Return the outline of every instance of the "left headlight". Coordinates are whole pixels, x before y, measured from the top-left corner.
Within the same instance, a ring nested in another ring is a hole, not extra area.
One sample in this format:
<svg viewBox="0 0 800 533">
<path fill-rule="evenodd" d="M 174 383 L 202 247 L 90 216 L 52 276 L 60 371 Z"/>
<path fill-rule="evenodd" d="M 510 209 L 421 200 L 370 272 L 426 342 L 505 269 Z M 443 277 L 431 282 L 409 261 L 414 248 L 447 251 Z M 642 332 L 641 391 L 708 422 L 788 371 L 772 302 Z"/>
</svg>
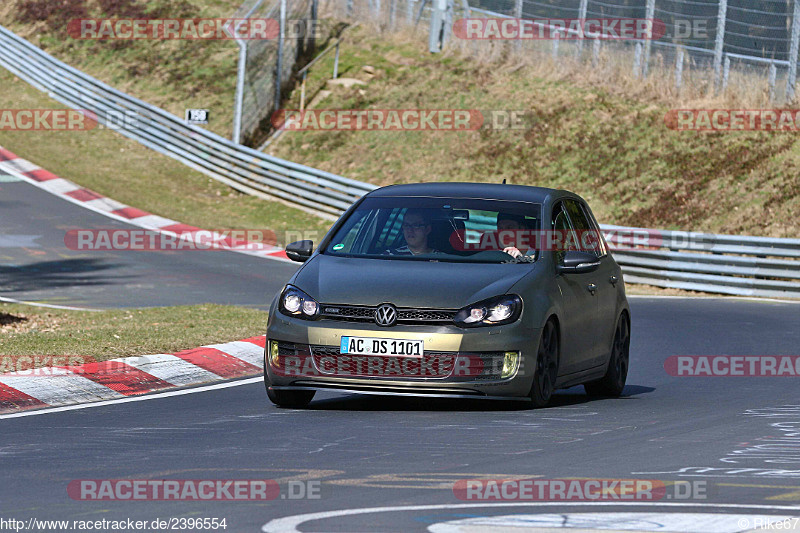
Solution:
<svg viewBox="0 0 800 533">
<path fill-rule="evenodd" d="M 307 294 L 301 290 L 291 285 L 287 285 L 281 294 L 279 301 L 279 307 L 281 312 L 288 316 L 310 320 L 315 320 L 319 314 L 319 304 Z"/>
<path fill-rule="evenodd" d="M 454 322 L 461 327 L 474 327 L 500 325 L 512 323 L 518 319 L 522 310 L 522 299 L 517 295 L 502 295 L 477 302 L 465 307 L 458 311 L 454 318 Z"/>
</svg>

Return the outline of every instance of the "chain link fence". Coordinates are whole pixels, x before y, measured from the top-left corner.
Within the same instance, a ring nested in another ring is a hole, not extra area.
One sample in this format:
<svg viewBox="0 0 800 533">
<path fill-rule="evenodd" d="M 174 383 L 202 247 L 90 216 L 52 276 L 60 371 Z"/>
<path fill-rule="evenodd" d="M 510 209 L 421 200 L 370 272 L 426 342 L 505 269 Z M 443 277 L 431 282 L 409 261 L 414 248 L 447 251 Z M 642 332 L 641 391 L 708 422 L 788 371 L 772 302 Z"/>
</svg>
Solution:
<svg viewBox="0 0 800 533">
<path fill-rule="evenodd" d="M 628 61 L 631 75 L 644 79 L 656 69 L 673 76 L 675 89 L 680 90 L 689 77 L 719 91 L 724 91 L 733 83 L 763 92 L 771 103 L 794 103 L 798 50 L 800 38 L 800 1 L 790 0 L 333 0 L 338 15 L 361 20 L 368 18 L 379 21 L 384 28 L 392 28 L 398 25 L 429 26 L 430 51 L 437 52 L 453 37 L 452 29 L 459 18 L 509 18 L 531 20 L 538 26 L 554 20 L 649 19 L 659 29 L 653 39 L 614 40 L 601 33 L 597 39 L 587 33 L 584 39 L 554 38 L 548 41 L 517 39 L 513 45 L 519 53 L 546 52 L 554 58 L 571 57 L 596 63 L 603 52 L 612 52 Z M 486 40 L 474 43 L 476 47 L 485 46 Z"/>
<path fill-rule="evenodd" d="M 315 42 L 315 25 L 311 22 L 317 19 L 317 0 L 246 0 L 231 18 L 238 19 L 270 19 L 278 22 L 278 35 L 277 39 L 237 40 L 239 47 L 239 64 L 235 107 L 233 141 L 251 146 L 256 145 L 266 136 L 270 128 L 269 120 L 272 113 L 280 108 L 282 96 L 291 86 L 295 66 L 302 57 L 312 55 Z"/>
</svg>

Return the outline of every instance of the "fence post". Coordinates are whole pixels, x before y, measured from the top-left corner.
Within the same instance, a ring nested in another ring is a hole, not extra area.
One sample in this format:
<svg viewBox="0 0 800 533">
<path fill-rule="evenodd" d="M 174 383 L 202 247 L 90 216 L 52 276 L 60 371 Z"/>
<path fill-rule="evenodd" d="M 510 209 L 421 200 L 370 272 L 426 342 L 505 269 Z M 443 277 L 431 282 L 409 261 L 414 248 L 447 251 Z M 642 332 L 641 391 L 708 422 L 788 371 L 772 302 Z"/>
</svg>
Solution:
<svg viewBox="0 0 800 533">
<path fill-rule="evenodd" d="M 333 79 L 337 79 L 338 75 L 339 59 L 339 49 L 341 41 L 342 40 L 338 40 L 336 45 L 335 54 L 334 66 L 333 71 Z"/>
<path fill-rule="evenodd" d="M 588 0 L 581 0 L 579 5 L 579 9 L 578 18 L 580 19 L 581 35 L 579 36 L 578 49 L 578 55 L 582 52 L 584 44 L 584 40 L 583 29 L 586 17 L 587 17 L 588 4 Z"/>
<path fill-rule="evenodd" d="M 523 0 L 516 0 L 515 7 L 515 17 L 517 20 L 518 27 L 521 28 L 521 24 L 520 19 L 522 19 L 523 13 Z M 518 36 L 515 43 L 515 48 L 518 52 L 521 47 L 521 40 L 520 36 Z"/>
<path fill-rule="evenodd" d="M 720 82 L 723 54 L 724 41 L 727 15 L 727 0 L 719 0 L 719 4 L 716 36 L 714 56 L 714 87 L 717 88 L 719 86 Z"/>
<path fill-rule="evenodd" d="M 722 84 L 722 91 L 724 92 L 727 88 L 729 80 L 730 69 L 731 61 L 730 57 L 726 54 L 724 60 Z"/>
<path fill-rule="evenodd" d="M 647 25 L 649 32 L 646 38 L 643 52 L 644 56 L 642 60 L 642 77 L 646 78 L 648 74 L 650 56 L 653 38 L 654 25 L 653 24 L 655 4 L 655 0 L 647 0 L 646 9 L 646 13 Z"/>
<path fill-rule="evenodd" d="M 312 0 L 310 15 L 311 20 L 309 24 L 306 25 L 306 31 L 311 34 L 305 36 L 307 44 L 313 52 L 316 46 L 316 34 L 318 26 L 318 0 Z"/>
<path fill-rule="evenodd" d="M 596 37 L 593 41 L 592 46 L 592 65 L 595 66 L 599 63 L 599 58 L 601 42 L 600 38 Z"/>
<path fill-rule="evenodd" d="M 353 10 L 353 4 L 354 0 L 347 0 L 346 5 L 346 16 L 348 19 L 352 18 Z"/>
<path fill-rule="evenodd" d="M 388 25 L 390 30 L 394 30 L 395 25 L 396 11 L 396 4 L 397 0 L 390 0 L 389 21 Z"/>
<path fill-rule="evenodd" d="M 682 85 L 682 77 L 684 58 L 684 50 L 682 47 L 677 49 L 676 57 L 675 76 L 675 87 L 678 92 L 680 92 Z"/>
<path fill-rule="evenodd" d="M 554 60 L 557 60 L 559 55 L 559 46 L 560 36 L 558 31 L 552 31 L 552 39 L 553 45 L 552 52 L 552 56 Z"/>
<path fill-rule="evenodd" d="M 433 0 L 430 23 L 429 40 L 429 51 L 436 54 L 442 50 L 443 42 L 443 38 L 447 5 L 447 0 Z"/>
<path fill-rule="evenodd" d="M 789 56 L 789 69 L 787 77 L 786 92 L 786 101 L 792 103 L 795 99 L 795 91 L 797 75 L 798 49 L 800 42 L 800 2 L 794 0 L 793 5 L 791 44 Z"/>
<path fill-rule="evenodd" d="M 774 102 L 775 98 L 775 94 L 776 80 L 777 70 L 773 60 L 770 64 L 768 75 L 769 97 L 769 101 L 770 103 Z"/>
<path fill-rule="evenodd" d="M 641 65 L 642 51 L 643 47 L 641 42 L 637 42 L 635 46 L 634 58 L 633 67 L 633 76 L 637 78 L 640 77 L 641 69 Z"/>
<path fill-rule="evenodd" d="M 406 22 L 408 26 L 412 26 L 414 23 L 414 13 L 413 15 L 414 7 L 414 0 L 406 0 Z"/>
<path fill-rule="evenodd" d="M 277 48 L 276 64 L 275 87 L 275 97 L 274 106 L 277 111 L 281 107 L 281 88 L 283 61 L 283 57 L 286 21 L 286 0 L 280 0 L 280 7 L 279 30 Z"/>
</svg>

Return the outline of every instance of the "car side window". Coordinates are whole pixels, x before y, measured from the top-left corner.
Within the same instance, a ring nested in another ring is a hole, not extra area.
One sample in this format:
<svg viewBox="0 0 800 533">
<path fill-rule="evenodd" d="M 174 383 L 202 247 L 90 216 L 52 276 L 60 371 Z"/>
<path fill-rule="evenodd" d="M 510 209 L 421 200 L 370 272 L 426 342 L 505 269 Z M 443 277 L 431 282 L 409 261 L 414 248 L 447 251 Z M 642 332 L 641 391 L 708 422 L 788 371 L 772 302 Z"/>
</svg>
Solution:
<svg viewBox="0 0 800 533">
<path fill-rule="evenodd" d="M 577 200 L 564 200 L 564 207 L 568 214 L 574 230 L 576 230 L 575 237 L 577 246 L 579 250 L 591 253 L 599 257 L 605 255 L 602 250 L 601 239 L 598 232 L 591 223 L 583 207 Z"/>
<path fill-rule="evenodd" d="M 572 229 L 570 221 L 561 201 L 554 206 L 552 219 L 553 223 L 553 230 L 563 236 L 567 235 Z M 564 258 L 565 250 L 563 246 L 559 246 L 555 251 L 555 258 L 557 263 L 562 263 Z"/>
</svg>

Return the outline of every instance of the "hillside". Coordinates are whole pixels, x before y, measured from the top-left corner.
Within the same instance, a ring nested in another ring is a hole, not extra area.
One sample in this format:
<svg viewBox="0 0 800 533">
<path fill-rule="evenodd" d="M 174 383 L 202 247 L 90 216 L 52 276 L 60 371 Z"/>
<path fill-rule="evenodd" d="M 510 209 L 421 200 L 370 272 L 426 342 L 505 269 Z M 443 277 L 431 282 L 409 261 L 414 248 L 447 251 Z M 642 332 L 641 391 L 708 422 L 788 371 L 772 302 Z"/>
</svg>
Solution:
<svg viewBox="0 0 800 533">
<path fill-rule="evenodd" d="M 800 153 L 794 133 L 739 132 L 713 133 L 674 131 L 665 126 L 665 114 L 673 108 L 746 106 L 733 98 L 717 101 L 682 101 L 661 92 L 652 81 L 640 89 L 628 80 L 613 84 L 602 79 L 603 69 L 594 69 L 592 76 L 556 75 L 553 63 L 532 64 L 499 57 L 480 59 L 468 50 L 429 55 L 424 39 L 378 34 L 363 26 L 348 33 L 340 61 L 341 76 L 360 79 L 364 84 L 327 86 L 331 94 L 314 105 L 318 109 L 463 109 L 524 111 L 532 120 L 525 130 L 431 131 L 293 131 L 284 133 L 269 149 L 275 155 L 379 185 L 417 181 L 485 181 L 567 188 L 587 197 L 602 222 L 649 227 L 793 237 L 800 227 L 796 216 L 800 211 Z M 332 57 L 315 67 L 311 86 L 322 87 L 331 70 Z M 290 107 L 298 108 L 297 93 Z"/>
</svg>

